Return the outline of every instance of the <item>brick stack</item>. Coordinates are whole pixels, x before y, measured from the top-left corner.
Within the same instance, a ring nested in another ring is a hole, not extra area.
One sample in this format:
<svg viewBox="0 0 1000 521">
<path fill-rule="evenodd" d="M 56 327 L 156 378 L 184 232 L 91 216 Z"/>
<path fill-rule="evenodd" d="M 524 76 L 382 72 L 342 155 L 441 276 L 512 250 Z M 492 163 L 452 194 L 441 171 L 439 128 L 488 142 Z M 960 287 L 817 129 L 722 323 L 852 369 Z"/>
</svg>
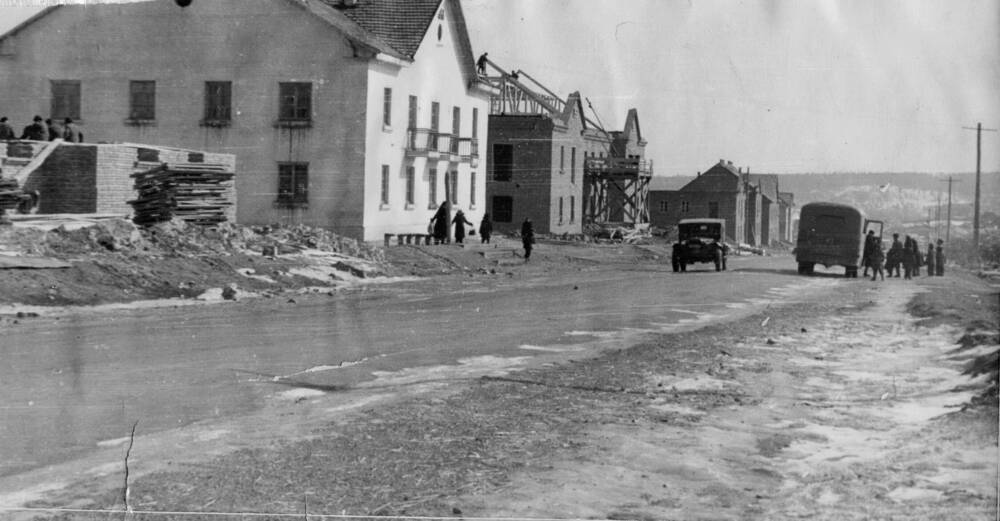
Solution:
<svg viewBox="0 0 1000 521">
<path fill-rule="evenodd" d="M 23 194 L 16 180 L 9 178 L 0 178 L 0 214 L 4 210 L 13 209 L 17 207 L 23 198 Z"/>
<path fill-rule="evenodd" d="M 133 221 L 139 225 L 147 225 L 179 218 L 189 223 L 204 226 L 211 226 L 227 221 L 227 209 L 234 203 L 228 199 L 234 174 L 229 166 L 220 164 L 194 163 L 166 163 L 147 171 L 130 175 L 135 179 L 134 187 L 138 194 L 137 199 L 128 202 L 134 209 Z"/>
</svg>

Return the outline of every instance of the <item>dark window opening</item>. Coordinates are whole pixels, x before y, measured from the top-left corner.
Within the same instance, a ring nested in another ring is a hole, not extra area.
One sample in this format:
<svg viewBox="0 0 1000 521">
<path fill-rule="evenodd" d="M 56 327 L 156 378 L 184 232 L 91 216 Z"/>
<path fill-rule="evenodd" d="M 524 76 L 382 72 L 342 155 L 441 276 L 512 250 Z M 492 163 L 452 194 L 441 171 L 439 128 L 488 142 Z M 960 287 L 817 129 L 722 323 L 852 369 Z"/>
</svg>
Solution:
<svg viewBox="0 0 1000 521">
<path fill-rule="evenodd" d="M 205 95 L 204 118 L 205 122 L 229 122 L 231 119 L 231 89 L 232 83 L 228 81 L 210 81 L 205 83 Z"/>
<path fill-rule="evenodd" d="M 312 84 L 307 82 L 298 82 L 294 83 L 279 83 L 280 106 L 279 113 L 279 119 L 283 121 L 307 121 L 311 120 L 311 96 Z"/>
<path fill-rule="evenodd" d="M 155 81 L 130 81 L 130 109 L 129 118 L 135 120 L 155 120 Z"/>
<path fill-rule="evenodd" d="M 308 163 L 279 163 L 278 202 L 288 204 L 299 204 L 308 202 Z"/>
<path fill-rule="evenodd" d="M 81 95 L 81 84 L 79 80 L 53 80 L 51 83 L 51 97 L 50 116 L 55 120 L 61 122 L 68 117 L 76 120 L 81 119 L 80 101 Z"/>
<path fill-rule="evenodd" d="M 513 198 L 509 196 L 494 196 L 492 199 L 492 213 L 494 222 L 509 223 L 513 221 Z"/>
<path fill-rule="evenodd" d="M 392 97 L 392 88 L 384 88 L 383 113 L 383 125 L 387 126 L 391 126 Z"/>
<path fill-rule="evenodd" d="M 493 144 L 493 179 L 496 181 L 511 181 L 513 172 L 513 145 L 507 144 Z"/>
</svg>

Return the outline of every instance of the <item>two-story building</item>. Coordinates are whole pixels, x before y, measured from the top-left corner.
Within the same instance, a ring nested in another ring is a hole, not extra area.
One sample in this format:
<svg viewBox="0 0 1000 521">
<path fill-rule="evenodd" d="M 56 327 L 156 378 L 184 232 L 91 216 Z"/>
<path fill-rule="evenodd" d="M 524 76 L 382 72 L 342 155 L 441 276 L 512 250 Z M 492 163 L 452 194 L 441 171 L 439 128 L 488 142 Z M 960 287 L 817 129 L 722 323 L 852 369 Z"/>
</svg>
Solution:
<svg viewBox="0 0 1000 521">
<path fill-rule="evenodd" d="M 365 240 L 378 240 L 383 234 L 424 232 L 434 210 L 447 197 L 473 220 L 485 210 L 485 162 L 479 159 L 479 142 L 485 141 L 491 89 L 478 75 L 459 0 L 196 0 L 186 7 L 167 1 L 112 4 L 63 5 L 49 8 L 0 37 L 0 111 L 15 121 L 29 121 L 36 113 L 59 120 L 70 116 L 90 141 L 150 143 L 234 154 L 237 158 L 238 222 L 302 224 L 326 227 Z"/>
</svg>

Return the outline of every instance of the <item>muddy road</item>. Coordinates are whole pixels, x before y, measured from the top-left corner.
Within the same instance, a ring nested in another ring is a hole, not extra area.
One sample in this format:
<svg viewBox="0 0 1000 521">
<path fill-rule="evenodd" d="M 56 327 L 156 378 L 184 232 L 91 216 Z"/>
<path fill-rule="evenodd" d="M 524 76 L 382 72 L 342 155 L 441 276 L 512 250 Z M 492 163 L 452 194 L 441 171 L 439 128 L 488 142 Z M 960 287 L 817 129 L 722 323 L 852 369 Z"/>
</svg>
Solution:
<svg viewBox="0 0 1000 521">
<path fill-rule="evenodd" d="M 6 323 L 3 329 L 2 406 L 0 424 L 0 476 L 53 463 L 119 443 L 137 420 L 142 434 L 257 410 L 272 396 L 303 397 L 312 392 L 349 388 L 373 379 L 381 372 L 455 364 L 480 357 L 516 358 L 519 364 L 536 363 L 631 341 L 641 333 L 669 331 L 735 317 L 787 298 L 815 298 L 817 291 L 840 280 L 833 278 L 802 279 L 786 270 L 773 269 L 774 259 L 735 258 L 730 271 L 721 273 L 705 270 L 676 276 L 660 264 L 596 267 L 528 277 L 509 269 L 493 275 L 413 281 L 369 286 L 345 294 L 294 297 L 227 304 L 91 312 L 75 311 Z"/>
</svg>

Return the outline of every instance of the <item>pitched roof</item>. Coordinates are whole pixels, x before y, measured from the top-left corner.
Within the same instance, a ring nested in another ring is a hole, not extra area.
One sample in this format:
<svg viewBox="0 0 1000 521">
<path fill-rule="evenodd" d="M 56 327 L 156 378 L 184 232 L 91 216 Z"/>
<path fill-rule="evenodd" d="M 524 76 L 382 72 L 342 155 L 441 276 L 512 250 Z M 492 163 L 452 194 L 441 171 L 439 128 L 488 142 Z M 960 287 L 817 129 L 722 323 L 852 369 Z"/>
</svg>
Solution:
<svg viewBox="0 0 1000 521">
<path fill-rule="evenodd" d="M 355 0 L 354 4 L 348 6 L 341 0 L 320 0 L 325 4 L 339 12 L 407 58 L 412 59 L 417 51 L 443 0 Z"/>
<path fill-rule="evenodd" d="M 684 186 L 691 182 L 694 178 L 689 176 L 659 176 L 655 175 L 650 178 L 649 187 L 649 191 L 675 191 L 679 190 Z"/>
<path fill-rule="evenodd" d="M 778 202 L 778 177 L 773 174 L 747 174 L 749 182 L 753 185 L 760 186 L 761 194 L 773 202 Z"/>
<path fill-rule="evenodd" d="M 794 206 L 794 194 L 791 192 L 779 192 L 778 195 L 780 201 L 784 203 L 788 206 Z"/>
</svg>

